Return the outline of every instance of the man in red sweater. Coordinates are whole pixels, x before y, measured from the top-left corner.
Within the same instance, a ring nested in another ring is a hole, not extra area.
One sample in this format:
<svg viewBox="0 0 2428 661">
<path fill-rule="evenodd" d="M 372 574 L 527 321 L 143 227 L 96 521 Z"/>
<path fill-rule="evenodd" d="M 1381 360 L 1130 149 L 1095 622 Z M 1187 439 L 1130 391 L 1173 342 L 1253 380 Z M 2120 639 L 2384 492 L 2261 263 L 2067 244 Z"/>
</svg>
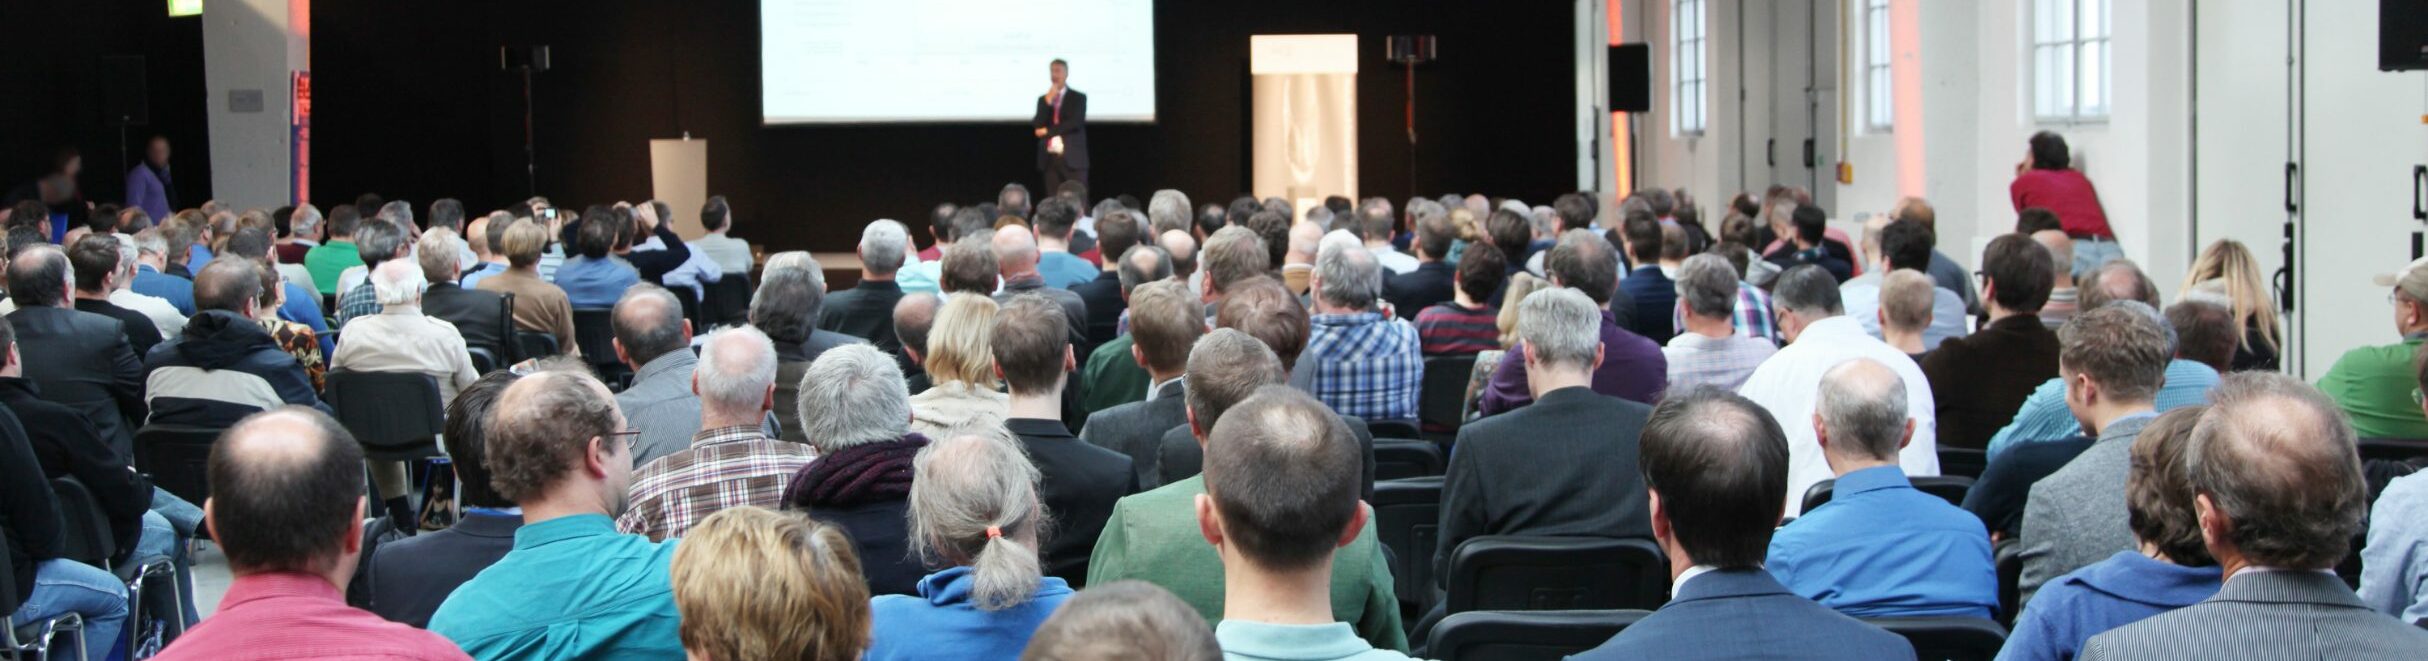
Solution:
<svg viewBox="0 0 2428 661">
<path fill-rule="evenodd" d="M 2059 217 L 2063 231 L 2072 239 L 2074 255 L 2070 270 L 2077 277 L 2110 261 L 2125 258 L 2104 214 L 2104 210 L 2093 184 L 2081 171 L 2072 168 L 2068 146 L 2062 137 L 2050 131 L 2042 131 L 2031 136 L 2028 156 L 2016 166 L 2017 176 L 2010 186 L 2011 199 L 2016 212 L 2035 207 L 2049 210 Z"/>
</svg>

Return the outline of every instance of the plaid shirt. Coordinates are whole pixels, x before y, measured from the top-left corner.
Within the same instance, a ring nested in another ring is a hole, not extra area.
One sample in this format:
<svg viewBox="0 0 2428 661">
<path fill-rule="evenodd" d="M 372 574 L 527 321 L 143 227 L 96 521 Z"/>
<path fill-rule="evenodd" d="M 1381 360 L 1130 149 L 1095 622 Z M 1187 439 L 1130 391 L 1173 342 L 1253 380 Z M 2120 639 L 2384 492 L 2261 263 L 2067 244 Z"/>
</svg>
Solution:
<svg viewBox="0 0 2428 661">
<path fill-rule="evenodd" d="M 1663 350 L 1667 363 L 1669 392 L 1682 392 L 1698 386 L 1711 386 L 1731 391 L 1738 389 L 1766 359 L 1777 352 L 1778 348 L 1767 340 L 1737 335 L 1716 339 L 1689 332 L 1675 336 Z"/>
<path fill-rule="evenodd" d="M 633 478 L 629 508 L 616 522 L 622 532 L 646 535 L 655 542 L 684 535 L 692 525 L 711 514 L 727 508 L 749 505 L 778 508 L 781 493 L 793 475 L 816 458 L 810 446 L 766 438 L 756 424 L 704 430 L 695 434 L 692 447 L 661 457 L 638 470 Z"/>
<path fill-rule="evenodd" d="M 367 277 L 364 282 L 339 296 L 337 322 L 341 326 L 354 318 L 379 314 L 383 307 L 378 303 L 374 287 Z"/>
<path fill-rule="evenodd" d="M 1374 311 L 1349 314 L 1321 314 L 1311 317 L 1311 335 L 1300 360 L 1313 370 L 1315 396 L 1340 414 L 1375 420 L 1415 420 L 1423 371 L 1420 338 L 1415 328 L 1406 322 Z"/>
<path fill-rule="evenodd" d="M 1739 281 L 1737 295 L 1732 314 L 1732 322 L 1739 336 L 1769 340 L 1776 344 L 1778 340 L 1776 324 L 1772 309 L 1770 296 L 1759 288 Z M 1685 331 L 1684 310 L 1685 301 L 1681 298 L 1673 312 L 1673 327 Z"/>
</svg>

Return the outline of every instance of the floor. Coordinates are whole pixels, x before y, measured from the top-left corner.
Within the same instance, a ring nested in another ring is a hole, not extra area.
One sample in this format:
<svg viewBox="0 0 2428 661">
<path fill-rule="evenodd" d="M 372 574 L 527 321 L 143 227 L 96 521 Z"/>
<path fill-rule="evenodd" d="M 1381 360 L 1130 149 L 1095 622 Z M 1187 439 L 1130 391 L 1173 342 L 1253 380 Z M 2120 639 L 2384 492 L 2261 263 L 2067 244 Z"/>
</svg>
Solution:
<svg viewBox="0 0 2428 661">
<path fill-rule="evenodd" d="M 199 541 L 193 559 L 192 572 L 194 583 L 194 599 L 198 615 L 206 617 L 215 612 L 232 579 L 227 560 L 214 543 Z"/>
</svg>

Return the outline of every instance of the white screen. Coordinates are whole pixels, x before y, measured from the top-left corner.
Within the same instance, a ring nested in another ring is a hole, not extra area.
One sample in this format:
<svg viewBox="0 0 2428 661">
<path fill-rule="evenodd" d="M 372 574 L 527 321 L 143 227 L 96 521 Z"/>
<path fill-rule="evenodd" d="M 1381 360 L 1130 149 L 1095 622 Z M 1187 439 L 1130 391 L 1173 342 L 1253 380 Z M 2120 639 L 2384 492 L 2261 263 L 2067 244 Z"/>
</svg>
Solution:
<svg viewBox="0 0 2428 661">
<path fill-rule="evenodd" d="M 1068 86 L 1087 95 L 1089 121 L 1153 121 L 1155 108 L 1152 3 L 1148 0 L 761 0 L 763 121 L 767 124 L 983 121 L 1030 121 L 1037 99 L 1049 87 L 1048 64 L 1057 57 L 1070 62 Z"/>
</svg>

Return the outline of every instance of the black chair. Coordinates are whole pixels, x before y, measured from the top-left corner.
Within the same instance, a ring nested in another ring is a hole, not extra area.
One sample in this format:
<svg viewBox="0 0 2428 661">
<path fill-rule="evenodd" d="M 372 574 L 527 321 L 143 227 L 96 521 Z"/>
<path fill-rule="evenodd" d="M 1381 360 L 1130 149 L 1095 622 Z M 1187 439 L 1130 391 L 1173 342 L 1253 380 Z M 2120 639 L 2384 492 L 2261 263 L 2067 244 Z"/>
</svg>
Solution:
<svg viewBox="0 0 2428 661">
<path fill-rule="evenodd" d="M 1392 438 L 1375 438 L 1374 442 L 1375 464 L 1375 479 L 1379 481 L 1443 475 L 1445 463 L 1440 447 L 1428 441 Z"/>
<path fill-rule="evenodd" d="M 98 568 L 109 568 L 119 552 L 107 515 L 88 487 L 75 477 L 63 475 L 50 480 L 63 523 L 61 557 Z"/>
<path fill-rule="evenodd" d="M 1375 438 L 1398 438 L 1405 439 L 1420 438 L 1418 427 L 1414 421 L 1406 420 L 1378 420 L 1370 419 L 1366 421 L 1371 435 Z"/>
<path fill-rule="evenodd" d="M 1668 601 L 1669 569 L 1658 546 L 1652 540 L 1572 537 L 1483 536 L 1467 540 L 1454 550 L 1446 582 L 1445 614 L 1484 610 L 1654 609 Z"/>
<path fill-rule="evenodd" d="M 1909 477 L 1915 489 L 1941 498 L 1952 504 L 1960 507 L 1974 480 L 1970 477 L 1954 476 Z M 1803 511 L 1807 513 L 1831 501 L 1834 489 L 1834 479 L 1819 482 L 1810 487 L 1803 498 Z"/>
<path fill-rule="evenodd" d="M 546 358 L 558 355 L 562 352 L 554 335 L 543 332 L 517 330 L 513 335 L 522 359 Z"/>
<path fill-rule="evenodd" d="M 366 458 L 384 460 L 415 460 L 440 456 L 436 442 L 444 423 L 444 404 L 435 379 L 429 375 L 415 372 L 372 372 L 340 370 L 327 373 L 324 397 L 338 420 L 364 449 Z"/>
<path fill-rule="evenodd" d="M 2019 591 L 2022 560 L 2018 540 L 2010 538 L 1998 541 L 1994 548 L 1994 561 L 1999 586 L 1998 591 L 1999 605 L 1998 622 L 2003 626 L 2011 626 L 2020 614 Z"/>
<path fill-rule="evenodd" d="M 470 361 L 476 373 L 485 375 L 503 366 L 501 360 L 499 352 L 489 347 L 477 345 L 467 345 L 467 351 L 470 357 Z"/>
<path fill-rule="evenodd" d="M 1443 483 L 1441 476 L 1378 481 L 1375 486 L 1375 496 L 1371 502 L 1378 541 L 1391 552 L 1395 593 L 1404 606 L 1403 613 L 1420 613 L 1431 606 L 1433 595 L 1432 558 L 1438 543 L 1439 510 Z"/>
<path fill-rule="evenodd" d="M 715 283 L 706 285 L 700 306 L 700 314 L 704 322 L 703 329 L 747 323 L 748 307 L 754 289 L 750 277 L 745 273 L 728 273 Z"/>
<path fill-rule="evenodd" d="M 1986 449 L 1956 448 L 1942 445 L 1937 448 L 1941 474 L 1945 476 L 1960 476 L 1974 479 L 1978 479 L 1987 467 Z"/>
<path fill-rule="evenodd" d="M 189 425 L 149 424 L 136 431 L 133 440 L 136 469 L 149 477 L 155 485 L 191 503 L 202 503 L 208 496 L 207 461 L 210 451 L 224 429 Z"/>
<path fill-rule="evenodd" d="M 1425 657 L 1444 661 L 1554 661 L 1598 647 L 1652 612 L 1644 610 L 1571 610 L 1567 611 L 1472 611 L 1448 616 L 1435 625 L 1421 652 Z"/>
<path fill-rule="evenodd" d="M 1990 620 L 1979 618 L 1955 617 L 1919 617 L 1915 618 L 1866 618 L 1862 620 L 1904 637 L 1915 647 L 1917 661 L 1992 661 L 2003 647 L 2007 634 L 2006 628 Z"/>
<path fill-rule="evenodd" d="M 2407 462 L 2428 457 L 2428 439 L 2360 438 L 2357 442 L 2359 453 L 2364 460 L 2373 459 L 2381 459 L 2390 461 Z"/>
<path fill-rule="evenodd" d="M 1467 385 L 1476 360 L 1474 354 L 1427 357 L 1424 361 L 1424 369 L 1419 402 L 1419 417 L 1425 433 L 1454 435 L 1463 424 L 1462 411 Z"/>
<path fill-rule="evenodd" d="M 613 342 L 612 308 L 577 308 L 572 311 L 576 343 L 583 355 L 583 359 L 595 371 L 602 382 L 613 385 L 629 376 L 630 370 L 618 360 Z"/>
<path fill-rule="evenodd" d="M 53 659 L 53 648 L 73 649 L 78 661 L 89 661 L 84 652 L 82 619 L 77 613 L 67 613 L 36 621 L 18 622 L 11 615 L 23 605 L 18 597 L 14 571 L 0 571 L 0 620 L 5 620 L 5 626 L 0 626 L 0 652 L 13 659 Z M 0 528 L 0 565 L 14 566 L 13 554 L 6 540 L 6 531 Z M 68 638 L 67 643 L 59 640 L 63 634 Z"/>
</svg>

